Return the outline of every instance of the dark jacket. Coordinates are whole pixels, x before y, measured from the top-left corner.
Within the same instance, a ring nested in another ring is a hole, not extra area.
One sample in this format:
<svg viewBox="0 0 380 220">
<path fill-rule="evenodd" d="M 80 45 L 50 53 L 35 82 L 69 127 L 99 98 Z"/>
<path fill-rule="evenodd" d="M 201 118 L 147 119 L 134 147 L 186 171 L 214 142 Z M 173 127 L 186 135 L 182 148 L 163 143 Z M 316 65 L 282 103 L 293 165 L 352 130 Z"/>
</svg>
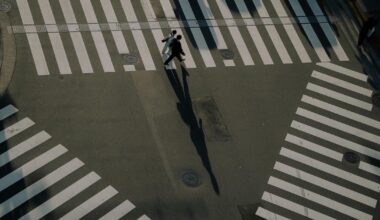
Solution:
<svg viewBox="0 0 380 220">
<path fill-rule="evenodd" d="M 172 54 L 174 55 L 178 55 L 180 54 L 185 55 L 185 53 L 183 51 L 180 41 L 178 39 L 174 39 L 171 43 L 170 45 Z"/>
</svg>

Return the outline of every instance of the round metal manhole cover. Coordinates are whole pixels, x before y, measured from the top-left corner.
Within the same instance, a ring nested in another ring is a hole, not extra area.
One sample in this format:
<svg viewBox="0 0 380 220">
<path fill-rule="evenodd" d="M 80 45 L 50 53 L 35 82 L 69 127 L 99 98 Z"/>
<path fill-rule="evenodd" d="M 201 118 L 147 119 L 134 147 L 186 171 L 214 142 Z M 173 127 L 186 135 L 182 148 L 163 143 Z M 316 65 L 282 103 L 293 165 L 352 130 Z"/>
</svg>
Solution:
<svg viewBox="0 0 380 220">
<path fill-rule="evenodd" d="M 124 58 L 124 63 L 127 65 L 133 65 L 138 63 L 139 59 L 137 55 L 133 54 L 126 54 L 122 57 Z"/>
<path fill-rule="evenodd" d="M 196 187 L 200 185 L 200 180 L 198 175 L 193 171 L 189 171 L 185 172 L 182 176 L 182 180 L 185 185 L 191 187 Z"/>
<path fill-rule="evenodd" d="M 349 162 L 350 163 L 355 164 L 359 162 L 360 160 L 360 159 L 359 155 L 353 152 L 346 152 L 343 157 L 344 157 L 345 161 Z"/>
<path fill-rule="evenodd" d="M 228 49 L 221 49 L 220 52 L 223 58 L 226 59 L 232 59 L 234 58 L 234 54 L 233 51 L 232 51 Z"/>
<path fill-rule="evenodd" d="M 11 7 L 11 4 L 9 2 L 5 1 L 0 1 L 0 11 L 6 12 L 10 11 Z"/>
</svg>

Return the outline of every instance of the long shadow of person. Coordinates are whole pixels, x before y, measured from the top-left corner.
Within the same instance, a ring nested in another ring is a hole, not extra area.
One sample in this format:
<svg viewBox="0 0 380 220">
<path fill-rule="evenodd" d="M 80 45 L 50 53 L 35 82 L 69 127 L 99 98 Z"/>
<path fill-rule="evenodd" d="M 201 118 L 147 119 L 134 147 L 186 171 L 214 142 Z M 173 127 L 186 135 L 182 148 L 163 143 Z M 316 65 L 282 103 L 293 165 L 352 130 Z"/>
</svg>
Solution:
<svg viewBox="0 0 380 220">
<path fill-rule="evenodd" d="M 183 88 L 176 71 L 174 70 L 166 70 L 167 76 L 176 94 L 179 101 L 177 104 L 177 108 L 183 120 L 187 125 L 190 129 L 190 136 L 192 141 L 196 148 L 197 152 L 201 159 L 203 165 L 209 174 L 213 189 L 219 196 L 220 190 L 215 176 L 213 173 L 210 161 L 208 156 L 208 152 L 203 129 L 202 122 L 202 118 L 198 121 L 193 109 L 192 102 L 188 85 L 187 79 L 188 73 L 186 69 L 181 65 Z"/>
</svg>

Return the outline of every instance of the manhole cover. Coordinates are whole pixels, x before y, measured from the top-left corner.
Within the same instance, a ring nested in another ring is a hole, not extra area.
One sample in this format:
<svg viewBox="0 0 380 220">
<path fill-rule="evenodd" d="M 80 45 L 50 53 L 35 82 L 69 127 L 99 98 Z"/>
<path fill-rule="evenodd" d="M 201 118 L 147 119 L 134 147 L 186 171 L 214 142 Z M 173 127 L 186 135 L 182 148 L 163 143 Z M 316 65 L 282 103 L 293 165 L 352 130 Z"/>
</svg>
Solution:
<svg viewBox="0 0 380 220">
<path fill-rule="evenodd" d="M 124 56 L 123 54 L 124 62 L 124 63 L 128 65 L 132 65 L 137 64 L 139 60 L 137 55 L 133 54 L 125 54 Z"/>
<path fill-rule="evenodd" d="M 380 92 L 375 92 L 372 96 L 372 101 L 375 106 L 380 107 Z"/>
<path fill-rule="evenodd" d="M 193 171 L 189 171 L 185 172 L 182 176 L 182 180 L 184 184 L 190 187 L 196 187 L 200 185 L 200 180 L 197 174 Z"/>
<path fill-rule="evenodd" d="M 354 164 L 358 163 L 360 160 L 359 154 L 358 156 L 356 153 L 352 152 L 346 152 L 344 155 L 344 159 L 348 162 Z"/>
<path fill-rule="evenodd" d="M 6 12 L 10 11 L 11 7 L 11 4 L 9 2 L 3 1 L 0 0 L 0 11 Z"/>
<path fill-rule="evenodd" d="M 226 59 L 233 59 L 234 55 L 233 51 L 232 51 L 228 49 L 221 49 L 220 52 L 223 58 Z"/>
</svg>

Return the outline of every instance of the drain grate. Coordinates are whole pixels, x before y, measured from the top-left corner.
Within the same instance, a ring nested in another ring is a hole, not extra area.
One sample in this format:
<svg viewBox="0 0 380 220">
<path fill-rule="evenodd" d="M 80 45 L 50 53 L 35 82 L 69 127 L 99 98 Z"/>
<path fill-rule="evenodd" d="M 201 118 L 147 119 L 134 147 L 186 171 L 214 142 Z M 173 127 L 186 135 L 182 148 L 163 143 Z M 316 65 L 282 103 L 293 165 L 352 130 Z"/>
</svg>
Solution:
<svg viewBox="0 0 380 220">
<path fill-rule="evenodd" d="M 226 49 L 221 49 L 220 52 L 223 58 L 229 60 L 233 59 L 234 57 L 234 52 L 232 50 Z"/>
<path fill-rule="evenodd" d="M 187 186 L 192 187 L 196 187 L 200 185 L 200 180 L 198 174 L 193 171 L 186 171 L 182 176 L 182 182 Z"/>
<path fill-rule="evenodd" d="M 124 54 L 123 56 L 124 64 L 129 65 L 134 65 L 138 63 L 139 59 L 139 57 L 135 54 Z"/>
<path fill-rule="evenodd" d="M 2 0 L 0 0 L 0 11 L 5 12 L 6 12 L 10 11 L 11 7 L 11 4 L 9 2 Z"/>
<path fill-rule="evenodd" d="M 360 160 L 360 159 L 359 155 L 353 152 L 348 152 L 344 153 L 344 157 L 343 155 L 344 160 L 352 164 L 357 164 Z"/>
</svg>

